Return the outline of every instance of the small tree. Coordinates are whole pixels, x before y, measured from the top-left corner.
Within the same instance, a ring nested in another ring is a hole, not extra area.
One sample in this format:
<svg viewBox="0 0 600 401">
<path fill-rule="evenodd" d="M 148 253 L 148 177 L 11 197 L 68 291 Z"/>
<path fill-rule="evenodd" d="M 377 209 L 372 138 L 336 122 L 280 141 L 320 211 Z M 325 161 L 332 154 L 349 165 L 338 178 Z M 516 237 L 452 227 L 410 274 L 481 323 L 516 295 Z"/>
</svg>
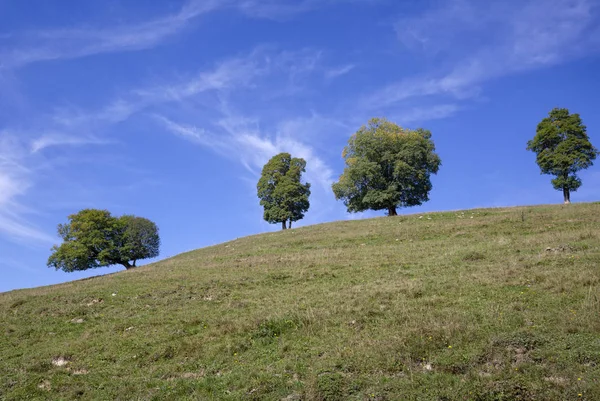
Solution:
<svg viewBox="0 0 600 401">
<path fill-rule="evenodd" d="M 303 218 L 305 213 L 309 208 L 310 184 L 301 182 L 302 175 L 305 171 L 306 163 L 304 159 L 291 157 L 290 153 L 280 153 L 269 160 L 263 168 L 261 177 L 257 185 L 257 189 L 260 205 L 264 207 L 264 219 L 270 223 L 282 223 L 282 229 L 291 228 L 293 221 L 297 221 Z"/>
<path fill-rule="evenodd" d="M 69 223 L 58 225 L 58 233 L 64 242 L 59 246 L 55 245 L 48 260 L 48 266 L 68 272 L 78 271 L 117 264 L 122 265 L 128 269 L 136 267 L 136 260 L 155 257 L 159 255 L 160 240 L 158 234 L 158 229 L 154 223 L 147 219 L 133 216 L 113 217 L 107 210 L 85 209 L 68 217 Z"/>
<path fill-rule="evenodd" d="M 545 118 L 538 124 L 535 137 L 527 143 L 527 149 L 537 153 L 536 160 L 542 174 L 548 174 L 556 176 L 552 181 L 553 187 L 557 190 L 562 190 L 565 205 L 570 203 L 570 193 L 576 191 L 582 184 L 581 180 L 576 173 L 593 165 L 593 161 L 598 154 L 598 150 L 592 146 L 586 132 L 586 128 L 578 114 L 569 114 L 568 109 L 555 108 L 549 112 L 549 116 Z"/>
<path fill-rule="evenodd" d="M 422 129 L 412 130 L 404 129 L 385 119 L 374 118 L 352 135 L 342 155 L 345 160 L 346 166 L 338 182 L 332 186 L 336 199 L 342 199 L 349 212 L 358 212 L 368 210 L 386 210 L 389 216 L 397 215 L 396 207 L 406 207 L 420 205 L 429 199 L 428 195 L 432 187 L 429 175 L 436 174 L 441 163 L 439 156 L 435 152 L 435 147 L 429 131 Z"/>
</svg>

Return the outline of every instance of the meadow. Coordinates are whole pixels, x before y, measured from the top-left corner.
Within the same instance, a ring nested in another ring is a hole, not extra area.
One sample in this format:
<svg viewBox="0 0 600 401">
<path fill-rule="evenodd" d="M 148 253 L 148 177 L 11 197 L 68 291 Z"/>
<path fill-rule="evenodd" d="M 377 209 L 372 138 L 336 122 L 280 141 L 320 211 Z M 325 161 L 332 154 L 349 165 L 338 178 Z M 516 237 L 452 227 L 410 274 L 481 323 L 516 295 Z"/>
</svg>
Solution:
<svg viewBox="0 0 600 401">
<path fill-rule="evenodd" d="M 0 294 L 0 400 L 49 399 L 126 400 L 600 400 L 600 203 L 581 204 L 485 209 L 410 215 L 330 223 L 252 236 L 193 251 L 135 269 L 59 285 Z"/>
</svg>

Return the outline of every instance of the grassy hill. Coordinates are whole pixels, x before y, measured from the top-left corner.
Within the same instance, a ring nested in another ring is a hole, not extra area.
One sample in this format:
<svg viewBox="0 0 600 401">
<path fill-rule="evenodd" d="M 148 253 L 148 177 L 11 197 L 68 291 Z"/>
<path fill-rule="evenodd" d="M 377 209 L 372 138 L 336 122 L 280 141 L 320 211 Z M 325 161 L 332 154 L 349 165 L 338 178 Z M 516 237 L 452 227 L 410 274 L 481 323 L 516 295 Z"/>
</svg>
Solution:
<svg viewBox="0 0 600 401">
<path fill-rule="evenodd" d="M 350 400 L 600 400 L 600 203 L 448 212 L 332 223 L 248 237 L 184 254 L 130 271 L 54 286 L 0 294 L 0 399 L 79 399 Z"/>
</svg>

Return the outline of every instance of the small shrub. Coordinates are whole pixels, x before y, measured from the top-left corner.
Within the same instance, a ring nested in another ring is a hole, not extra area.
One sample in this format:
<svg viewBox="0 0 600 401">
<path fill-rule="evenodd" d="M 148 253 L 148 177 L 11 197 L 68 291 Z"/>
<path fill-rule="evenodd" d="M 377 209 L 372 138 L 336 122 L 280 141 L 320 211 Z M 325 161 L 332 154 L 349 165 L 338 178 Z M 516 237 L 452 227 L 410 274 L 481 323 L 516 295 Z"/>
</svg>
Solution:
<svg viewBox="0 0 600 401">
<path fill-rule="evenodd" d="M 270 339 L 281 336 L 284 333 L 294 329 L 298 329 L 299 325 L 296 319 L 282 318 L 272 318 L 274 319 L 269 319 L 261 323 L 252 335 L 252 339 Z"/>
<path fill-rule="evenodd" d="M 345 387 L 346 383 L 344 378 L 341 374 L 337 373 L 326 372 L 319 375 L 317 379 L 317 399 L 324 401 L 332 401 L 345 400 Z"/>
</svg>

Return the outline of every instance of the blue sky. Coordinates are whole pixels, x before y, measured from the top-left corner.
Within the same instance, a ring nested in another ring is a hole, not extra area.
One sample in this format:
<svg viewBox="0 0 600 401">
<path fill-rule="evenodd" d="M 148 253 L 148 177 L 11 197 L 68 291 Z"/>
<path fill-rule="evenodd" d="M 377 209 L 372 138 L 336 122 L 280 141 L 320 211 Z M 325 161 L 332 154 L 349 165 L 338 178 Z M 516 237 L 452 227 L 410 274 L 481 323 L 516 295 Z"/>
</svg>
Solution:
<svg viewBox="0 0 600 401">
<path fill-rule="evenodd" d="M 280 229 L 263 221 L 255 186 L 264 162 L 282 150 L 307 160 L 306 180 L 312 183 L 311 208 L 300 225 L 383 215 L 379 213 L 347 214 L 342 203 L 335 201 L 330 186 L 343 170 L 341 152 L 350 135 L 371 118 L 380 115 L 408 128 L 430 129 L 443 163 L 427 204 L 400 213 L 562 202 L 561 194 L 552 189 L 549 176 L 541 176 L 533 154 L 524 150 L 538 123 L 553 107 L 566 107 L 581 115 L 593 144 L 600 148 L 600 2 L 596 0 L 404 0 L 178 0 L 166 1 L 112 0 L 92 1 L 0 0 L 0 291 L 44 285 L 121 270 L 107 267 L 69 275 L 46 267 L 51 245 L 59 242 L 55 226 L 82 208 L 106 208 L 116 215 L 134 214 L 154 220 L 161 229 L 161 258 L 246 235 Z M 571 197 L 575 202 L 600 200 L 600 168 L 595 166 L 582 173 L 583 187 Z"/>
</svg>

